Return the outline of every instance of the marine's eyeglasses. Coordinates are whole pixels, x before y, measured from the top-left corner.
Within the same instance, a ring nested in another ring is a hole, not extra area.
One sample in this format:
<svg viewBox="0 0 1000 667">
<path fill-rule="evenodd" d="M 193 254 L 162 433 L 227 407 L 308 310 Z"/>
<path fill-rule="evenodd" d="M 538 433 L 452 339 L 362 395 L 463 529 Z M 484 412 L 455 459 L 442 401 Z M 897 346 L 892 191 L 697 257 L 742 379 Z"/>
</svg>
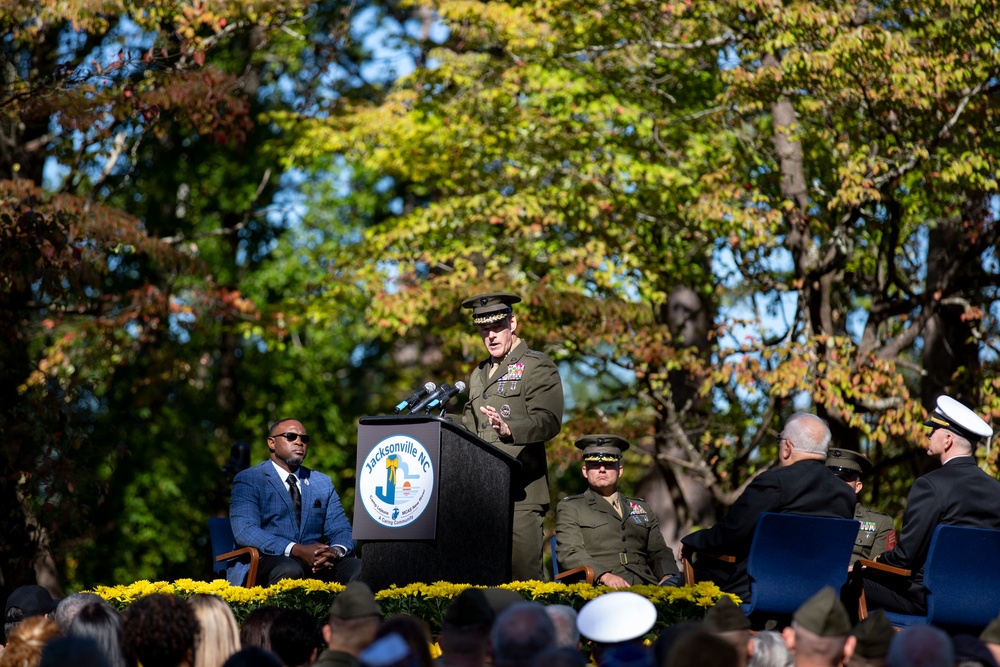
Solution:
<svg viewBox="0 0 1000 667">
<path fill-rule="evenodd" d="M 303 444 L 309 445 L 310 440 L 310 436 L 306 434 L 300 434 L 292 432 L 288 432 L 284 433 L 274 434 L 269 437 L 283 437 L 289 442 L 294 442 L 301 437 Z"/>
</svg>

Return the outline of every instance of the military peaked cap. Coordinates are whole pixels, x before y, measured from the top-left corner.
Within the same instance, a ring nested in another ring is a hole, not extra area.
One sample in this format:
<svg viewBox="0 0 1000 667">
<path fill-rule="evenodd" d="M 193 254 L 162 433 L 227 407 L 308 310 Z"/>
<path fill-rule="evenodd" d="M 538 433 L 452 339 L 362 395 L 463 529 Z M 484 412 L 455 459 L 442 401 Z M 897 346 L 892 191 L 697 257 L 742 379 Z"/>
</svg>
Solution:
<svg viewBox="0 0 1000 667">
<path fill-rule="evenodd" d="M 943 428 L 953 432 L 975 444 L 983 438 L 987 438 L 993 435 L 992 430 L 988 424 L 965 405 L 946 395 L 942 395 L 937 400 L 935 409 L 924 425 L 936 428 Z"/>
<path fill-rule="evenodd" d="M 625 439 L 619 436 L 607 434 L 596 434 L 581 437 L 574 442 L 575 446 L 583 452 L 583 462 L 601 462 L 608 463 L 617 462 L 622 458 L 622 453 L 630 448 L 630 443 Z"/>
<path fill-rule="evenodd" d="M 522 300 L 519 296 L 508 293 L 495 292 L 482 294 L 465 299 L 462 303 L 462 307 L 472 309 L 473 325 L 489 324 L 504 319 L 513 313 L 512 305 L 518 303 Z"/>
</svg>

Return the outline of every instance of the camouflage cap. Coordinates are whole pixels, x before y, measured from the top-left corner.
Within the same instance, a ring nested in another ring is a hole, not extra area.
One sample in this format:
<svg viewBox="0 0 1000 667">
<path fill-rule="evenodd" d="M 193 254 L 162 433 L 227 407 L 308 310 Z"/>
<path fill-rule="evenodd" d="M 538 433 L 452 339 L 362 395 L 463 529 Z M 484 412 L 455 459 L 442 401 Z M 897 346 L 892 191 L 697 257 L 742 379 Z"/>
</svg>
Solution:
<svg viewBox="0 0 1000 667">
<path fill-rule="evenodd" d="M 739 606 L 728 596 L 722 596 L 707 613 L 703 622 L 703 629 L 709 632 L 716 633 L 750 629 L 751 623 Z"/>
<path fill-rule="evenodd" d="M 883 658 L 887 655 L 891 641 L 895 635 L 895 631 L 883 609 L 877 609 L 857 625 L 853 632 L 857 640 L 855 653 L 866 658 Z"/>
<path fill-rule="evenodd" d="M 836 591 L 831 586 L 825 586 L 800 606 L 793 616 L 794 622 L 802 628 L 819 636 L 825 637 L 846 636 L 851 633 L 852 627 L 847 611 L 841 602 Z"/>
<path fill-rule="evenodd" d="M 368 585 L 363 582 L 358 581 L 347 584 L 344 591 L 337 595 L 330 608 L 329 615 L 344 619 L 359 618 L 369 616 L 381 616 L 381 609 L 375 600 L 374 595 Z"/>
<path fill-rule="evenodd" d="M 513 313 L 512 305 L 518 303 L 522 300 L 519 296 L 509 293 L 495 292 L 477 295 L 466 299 L 461 303 L 462 307 L 472 309 L 473 325 L 489 324 L 504 319 Z"/>
<path fill-rule="evenodd" d="M 623 452 L 629 449 L 630 443 L 625 439 L 619 436 L 606 434 L 596 434 L 581 437 L 574 442 L 575 446 L 583 452 L 583 462 L 602 462 L 607 463 L 618 462 L 621 458 Z"/>
</svg>

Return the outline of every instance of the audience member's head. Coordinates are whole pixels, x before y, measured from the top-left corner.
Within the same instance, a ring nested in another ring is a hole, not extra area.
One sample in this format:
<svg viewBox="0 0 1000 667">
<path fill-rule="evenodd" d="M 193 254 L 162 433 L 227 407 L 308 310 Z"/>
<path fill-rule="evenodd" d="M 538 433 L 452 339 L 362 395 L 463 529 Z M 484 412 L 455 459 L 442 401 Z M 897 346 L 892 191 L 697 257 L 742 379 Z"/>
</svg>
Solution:
<svg viewBox="0 0 1000 667">
<path fill-rule="evenodd" d="M 127 660 L 141 662 L 143 667 L 178 667 L 193 664 L 195 647 L 199 633 L 199 624 L 192 607 L 183 599 L 171 594 L 155 593 L 139 599 L 129 605 L 122 618 L 122 647 Z"/>
<path fill-rule="evenodd" d="M 592 655 L 597 664 L 603 666 L 605 662 L 605 654 L 616 645 L 628 643 L 640 643 L 655 624 L 657 616 L 655 605 L 646 598 L 630 591 L 616 591 L 601 595 L 585 604 L 578 613 L 577 624 L 580 634 L 591 641 L 591 649 Z"/>
<path fill-rule="evenodd" d="M 561 604 L 546 605 L 545 610 L 556 629 L 556 647 L 577 649 L 579 645 L 580 634 L 577 628 L 577 611 L 572 607 Z"/>
<path fill-rule="evenodd" d="M 433 667 L 433 658 L 430 651 L 430 646 L 433 640 L 429 627 L 424 620 L 409 615 L 395 615 L 382 622 L 376 632 L 376 639 L 397 633 L 409 646 L 410 654 L 415 660 L 416 667 Z"/>
<path fill-rule="evenodd" d="M 110 608 L 110 604 L 97 594 L 86 592 L 78 592 L 70 595 L 60 601 L 50 617 L 58 623 L 61 629 L 65 632 L 76 615 L 83 607 L 93 603 L 106 605 Z"/>
<path fill-rule="evenodd" d="M 381 611 L 370 588 L 364 582 L 356 581 L 348 584 L 331 605 L 327 624 L 323 626 L 323 637 L 329 650 L 342 652 L 356 656 L 373 641 L 380 622 Z"/>
<path fill-rule="evenodd" d="M 106 658 L 105 653 L 93 638 L 80 636 L 62 636 L 54 638 L 48 642 L 43 650 L 39 667 L 111 667 Z"/>
<path fill-rule="evenodd" d="M 851 633 L 852 627 L 847 612 L 833 588 L 826 586 L 807 600 L 793 615 L 792 625 L 784 630 L 785 641 L 795 658 L 795 665 L 800 666 L 835 667 L 849 660 L 854 650 L 856 639 Z"/>
<path fill-rule="evenodd" d="M 701 629 L 701 624 L 694 621 L 683 621 L 666 627 L 659 634 L 653 644 L 653 653 L 654 663 L 658 666 L 663 666 L 666 662 L 667 658 L 675 643 L 682 637 L 690 633 Z"/>
<path fill-rule="evenodd" d="M 483 664 L 489 651 L 489 636 L 491 627 L 495 618 L 495 614 L 483 590 L 478 588 L 468 588 L 455 597 L 449 605 L 443 617 L 438 642 L 441 649 L 444 663 L 450 667 L 476 667 Z"/>
<path fill-rule="evenodd" d="M 882 667 L 885 663 L 886 656 L 891 642 L 895 635 L 895 631 L 887 617 L 884 610 L 879 609 L 874 611 L 856 626 L 853 633 L 856 638 L 856 647 L 848 663 L 849 667 Z"/>
<path fill-rule="evenodd" d="M 527 601 L 519 592 L 500 587 L 492 587 L 490 588 L 481 589 L 494 613 L 495 618 L 512 605 Z"/>
<path fill-rule="evenodd" d="M 316 619 L 302 609 L 287 609 L 278 614 L 271 625 L 269 633 L 270 650 L 280 658 L 286 667 L 296 667 L 309 664 L 315 659 L 321 640 L 321 636 Z"/>
<path fill-rule="evenodd" d="M 915 626 L 905 628 L 898 632 L 891 643 L 886 659 L 886 667 L 953 667 L 954 659 L 954 653 L 951 640 L 943 630 L 932 626 Z"/>
<path fill-rule="evenodd" d="M 702 630 L 698 630 L 684 635 L 677 640 L 667 657 L 664 667 L 737 667 L 739 658 L 736 649 L 726 640 L 713 634 Z"/>
<path fill-rule="evenodd" d="M 58 624 L 53 620 L 41 615 L 34 615 L 23 619 L 11 630 L 6 648 L 0 654 L 0 667 L 36 667 L 40 664 L 43 650 L 48 641 L 58 636 L 60 632 Z"/>
<path fill-rule="evenodd" d="M 245 618 L 241 626 L 240 637 L 241 647 L 255 646 L 270 650 L 269 635 L 270 627 L 277 616 L 282 612 L 281 608 L 271 605 L 265 605 L 250 612 Z"/>
<path fill-rule="evenodd" d="M 794 659 L 788 648 L 782 635 L 778 632 L 765 630 L 751 636 L 748 661 L 748 667 L 792 667 Z"/>
<path fill-rule="evenodd" d="M 200 630 L 195 650 L 195 666 L 200 667 L 220 667 L 230 656 L 241 648 L 239 634 L 239 628 L 230 606 L 218 596 L 201 594 L 191 597 L 188 601 L 199 623 Z"/>
<path fill-rule="evenodd" d="M 729 596 L 723 596 L 717 602 L 707 613 L 702 625 L 702 629 L 730 643 L 736 651 L 739 667 L 744 667 L 747 662 L 750 633 L 750 624 L 749 620 L 737 604 Z"/>
<path fill-rule="evenodd" d="M 36 616 L 44 616 L 50 614 L 55 610 L 57 603 L 46 589 L 41 586 L 33 584 L 18 587 L 10 594 L 5 605 L 4 628 L 5 636 L 9 642 L 11 632 L 16 625 L 25 619 Z"/>
<path fill-rule="evenodd" d="M 980 635 L 980 638 L 994 657 L 994 658 L 1000 665 L 1000 616 L 990 622 Z"/>
<path fill-rule="evenodd" d="M 83 637 L 93 639 L 103 653 L 109 667 L 126 667 L 126 663 L 121 647 L 121 620 L 119 614 L 108 604 L 102 600 L 98 602 L 92 602 L 76 610 L 72 618 L 64 629 L 66 635 L 77 637 Z"/>
<path fill-rule="evenodd" d="M 258 646 L 247 646 L 236 652 L 226 660 L 222 667 L 283 667 L 280 659 L 268 650 Z"/>
<path fill-rule="evenodd" d="M 998 667 L 996 660 L 991 652 L 980 638 L 969 634 L 959 634 L 952 637 L 952 642 L 956 667 Z"/>
<path fill-rule="evenodd" d="M 531 667 L 587 667 L 588 662 L 581 651 L 575 647 L 568 647 L 558 646 L 558 647 L 546 650 L 536 656 L 532 662 Z"/>
<path fill-rule="evenodd" d="M 542 604 L 535 602 L 521 602 L 509 606 L 497 617 L 491 632 L 491 641 L 494 666 L 499 667 L 530 667 L 532 661 L 538 654 L 555 646 L 555 628 Z"/>
</svg>

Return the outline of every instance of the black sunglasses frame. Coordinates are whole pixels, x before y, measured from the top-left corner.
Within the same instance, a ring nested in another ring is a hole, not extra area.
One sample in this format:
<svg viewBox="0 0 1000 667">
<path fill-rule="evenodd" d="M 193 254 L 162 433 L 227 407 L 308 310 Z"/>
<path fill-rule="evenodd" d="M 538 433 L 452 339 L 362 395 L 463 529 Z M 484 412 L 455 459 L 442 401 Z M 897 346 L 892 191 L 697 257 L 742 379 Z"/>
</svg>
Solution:
<svg viewBox="0 0 1000 667">
<path fill-rule="evenodd" d="M 278 433 L 268 436 L 272 438 L 283 437 L 289 442 L 294 442 L 301 437 L 303 444 L 309 445 L 311 437 L 307 434 L 302 434 L 291 432 L 287 432 L 283 433 Z"/>
</svg>

